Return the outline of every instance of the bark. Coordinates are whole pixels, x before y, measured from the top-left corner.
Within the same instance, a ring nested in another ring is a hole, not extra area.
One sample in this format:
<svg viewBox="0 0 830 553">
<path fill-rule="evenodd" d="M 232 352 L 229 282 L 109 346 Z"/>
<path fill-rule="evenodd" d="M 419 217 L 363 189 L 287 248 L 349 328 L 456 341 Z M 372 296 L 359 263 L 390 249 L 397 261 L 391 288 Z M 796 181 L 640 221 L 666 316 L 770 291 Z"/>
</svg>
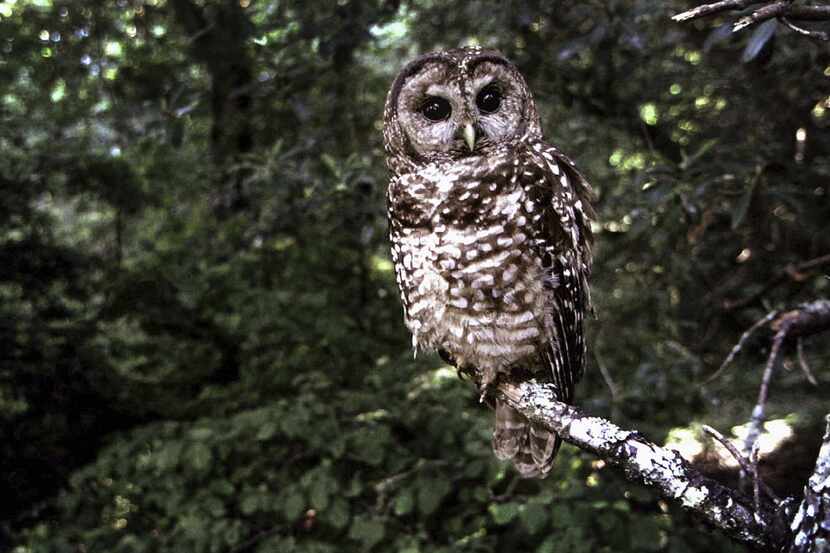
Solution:
<svg viewBox="0 0 830 553">
<path fill-rule="evenodd" d="M 830 414 L 827 419 L 827 426 L 814 471 L 807 483 L 804 492 L 804 498 L 792 522 L 791 528 L 793 535 L 792 543 L 789 549 L 790 553 L 817 553 L 830 551 Z"/>
</svg>

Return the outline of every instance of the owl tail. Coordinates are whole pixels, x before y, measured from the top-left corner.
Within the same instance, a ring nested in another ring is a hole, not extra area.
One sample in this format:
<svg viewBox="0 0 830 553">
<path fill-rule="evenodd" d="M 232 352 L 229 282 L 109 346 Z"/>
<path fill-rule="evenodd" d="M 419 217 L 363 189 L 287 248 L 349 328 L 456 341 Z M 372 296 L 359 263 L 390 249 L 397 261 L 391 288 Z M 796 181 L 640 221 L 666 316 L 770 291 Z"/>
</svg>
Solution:
<svg viewBox="0 0 830 553">
<path fill-rule="evenodd" d="M 520 413 L 501 400 L 497 399 L 495 409 L 495 426 L 492 442 L 494 453 L 499 460 L 511 460 L 522 478 L 545 478 L 552 468 L 555 457 L 561 444 L 561 440 L 557 435 L 546 428 L 532 423 Z"/>
</svg>

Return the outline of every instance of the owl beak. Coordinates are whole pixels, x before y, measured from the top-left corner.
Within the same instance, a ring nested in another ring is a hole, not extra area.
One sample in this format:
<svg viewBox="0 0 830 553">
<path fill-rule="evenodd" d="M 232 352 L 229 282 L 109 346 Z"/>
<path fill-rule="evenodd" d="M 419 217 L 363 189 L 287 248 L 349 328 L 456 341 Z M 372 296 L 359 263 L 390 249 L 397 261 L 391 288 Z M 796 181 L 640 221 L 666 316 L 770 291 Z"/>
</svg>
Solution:
<svg viewBox="0 0 830 553">
<path fill-rule="evenodd" d="M 475 150 L 476 137 L 476 133 L 474 127 L 472 123 L 467 123 L 463 129 L 463 134 L 464 140 L 466 144 L 471 152 Z"/>
</svg>

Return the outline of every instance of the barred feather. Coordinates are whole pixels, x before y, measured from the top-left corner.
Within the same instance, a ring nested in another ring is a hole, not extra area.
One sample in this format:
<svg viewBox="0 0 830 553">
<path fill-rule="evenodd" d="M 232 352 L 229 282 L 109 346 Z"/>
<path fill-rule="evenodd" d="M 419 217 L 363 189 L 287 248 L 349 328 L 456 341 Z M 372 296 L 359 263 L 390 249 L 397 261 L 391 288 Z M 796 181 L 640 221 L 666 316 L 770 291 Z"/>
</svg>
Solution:
<svg viewBox="0 0 830 553">
<path fill-rule="evenodd" d="M 495 403 L 495 427 L 492 440 L 493 449 L 497 458 L 501 460 L 511 460 L 522 477 L 529 478 L 545 478 L 552 468 L 555 456 L 562 442 L 557 435 L 546 428 L 529 422 L 524 416 L 504 402 L 497 399 Z"/>
</svg>

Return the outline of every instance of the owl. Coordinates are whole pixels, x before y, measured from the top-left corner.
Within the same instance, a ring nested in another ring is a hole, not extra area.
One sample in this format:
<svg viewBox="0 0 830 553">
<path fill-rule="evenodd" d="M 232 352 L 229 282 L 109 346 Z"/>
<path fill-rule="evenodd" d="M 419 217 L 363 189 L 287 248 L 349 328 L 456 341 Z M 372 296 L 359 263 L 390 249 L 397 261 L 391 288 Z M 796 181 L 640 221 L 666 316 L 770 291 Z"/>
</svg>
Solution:
<svg viewBox="0 0 830 553">
<path fill-rule="evenodd" d="M 521 476 L 542 478 L 549 473 L 561 442 L 556 434 L 531 422 L 489 391 L 500 378 L 518 382 L 532 378 L 553 384 L 561 401 L 570 402 L 585 364 L 586 347 L 582 323 L 590 302 L 588 283 L 591 267 L 591 187 L 569 158 L 543 140 L 539 115 L 525 80 L 515 66 L 498 52 L 474 47 L 425 54 L 406 65 L 396 77 L 387 96 L 384 115 L 384 145 L 391 177 L 387 194 L 391 254 L 402 299 L 405 322 L 412 335 L 413 347 L 434 351 L 477 382 L 483 399 L 496 409 L 492 445 L 497 458 L 511 460 Z"/>
</svg>

